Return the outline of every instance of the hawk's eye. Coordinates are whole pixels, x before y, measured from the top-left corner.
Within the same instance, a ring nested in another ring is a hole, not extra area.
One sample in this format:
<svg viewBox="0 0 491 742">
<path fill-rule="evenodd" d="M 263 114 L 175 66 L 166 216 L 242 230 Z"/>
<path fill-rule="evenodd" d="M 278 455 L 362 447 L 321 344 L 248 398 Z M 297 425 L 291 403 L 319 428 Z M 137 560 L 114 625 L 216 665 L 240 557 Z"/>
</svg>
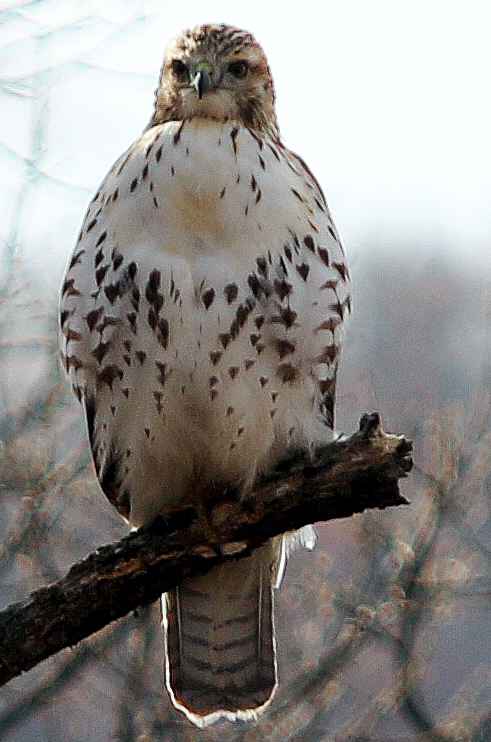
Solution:
<svg viewBox="0 0 491 742">
<path fill-rule="evenodd" d="M 246 77 L 249 67 L 247 61 L 238 61 L 228 64 L 228 71 L 238 79 L 242 79 Z"/>
<path fill-rule="evenodd" d="M 183 81 L 188 79 L 188 67 L 182 61 L 178 59 L 174 59 L 171 64 L 172 73 L 178 80 Z"/>
</svg>

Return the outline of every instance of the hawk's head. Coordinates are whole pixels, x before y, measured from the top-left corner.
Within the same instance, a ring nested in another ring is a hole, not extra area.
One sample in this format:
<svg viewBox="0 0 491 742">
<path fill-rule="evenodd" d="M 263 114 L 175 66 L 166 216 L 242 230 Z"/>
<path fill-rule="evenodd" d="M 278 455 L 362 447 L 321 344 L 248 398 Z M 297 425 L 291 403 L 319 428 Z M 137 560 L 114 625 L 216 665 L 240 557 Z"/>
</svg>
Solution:
<svg viewBox="0 0 491 742">
<path fill-rule="evenodd" d="M 185 32 L 170 44 L 166 53 L 156 93 L 155 109 L 150 126 L 172 120 L 179 120 L 195 117 L 205 117 L 223 121 L 235 120 L 250 128 L 278 136 L 278 130 L 274 105 L 275 101 L 274 86 L 266 57 L 262 49 L 250 33 L 225 25 L 202 25 Z"/>
</svg>

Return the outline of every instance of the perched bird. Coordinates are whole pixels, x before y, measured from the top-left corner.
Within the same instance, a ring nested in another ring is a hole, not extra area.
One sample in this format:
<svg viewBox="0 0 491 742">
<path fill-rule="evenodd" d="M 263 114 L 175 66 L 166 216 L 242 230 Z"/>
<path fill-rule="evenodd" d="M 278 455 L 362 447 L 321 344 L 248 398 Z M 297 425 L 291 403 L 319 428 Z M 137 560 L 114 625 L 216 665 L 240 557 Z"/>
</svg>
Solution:
<svg viewBox="0 0 491 742">
<path fill-rule="evenodd" d="M 132 526 L 138 527 L 187 504 L 206 510 L 207 499 L 231 487 L 244 491 L 292 448 L 311 448 L 330 439 L 333 423 L 336 376 L 341 345 L 343 320 L 350 311 L 349 276 L 344 252 L 320 186 L 303 160 L 283 146 L 277 123 L 273 82 L 265 53 L 250 33 L 225 25 L 203 25 L 183 33 L 168 47 L 156 92 L 153 115 L 144 132 L 112 167 L 90 204 L 61 291 L 61 348 L 63 363 L 85 414 L 95 469 L 103 492 Z M 166 685 L 174 705 L 199 727 L 220 719 L 253 719 L 271 703 L 277 684 L 272 585 L 280 581 L 286 541 L 279 537 L 244 559 L 215 568 L 205 576 L 190 578 L 163 598 Z"/>
</svg>

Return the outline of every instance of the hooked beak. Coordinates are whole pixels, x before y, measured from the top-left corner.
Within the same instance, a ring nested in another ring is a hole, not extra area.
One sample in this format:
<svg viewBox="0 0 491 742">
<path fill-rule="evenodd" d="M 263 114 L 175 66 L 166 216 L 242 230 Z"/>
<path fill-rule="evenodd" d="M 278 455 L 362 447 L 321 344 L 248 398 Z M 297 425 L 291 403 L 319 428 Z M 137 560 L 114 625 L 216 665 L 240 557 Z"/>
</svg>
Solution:
<svg viewBox="0 0 491 742">
<path fill-rule="evenodd" d="M 206 70 L 200 69 L 197 73 L 191 82 L 191 86 L 192 85 L 196 91 L 199 99 L 201 100 L 211 87 L 211 79 L 209 74 Z"/>
</svg>

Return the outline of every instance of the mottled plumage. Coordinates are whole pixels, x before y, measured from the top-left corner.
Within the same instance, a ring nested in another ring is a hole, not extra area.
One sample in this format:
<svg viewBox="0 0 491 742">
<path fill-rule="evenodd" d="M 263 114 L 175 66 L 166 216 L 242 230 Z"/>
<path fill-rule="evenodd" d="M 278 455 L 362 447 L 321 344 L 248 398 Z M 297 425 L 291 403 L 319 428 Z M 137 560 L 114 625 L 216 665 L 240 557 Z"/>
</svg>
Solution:
<svg viewBox="0 0 491 742">
<path fill-rule="evenodd" d="M 305 163 L 282 145 L 274 112 L 274 90 L 265 56 L 250 34 L 223 26 L 205 26 L 186 33 L 168 50 L 159 83 L 154 114 L 145 132 L 113 166 L 90 205 L 61 290 L 62 360 L 85 412 L 96 472 L 104 493 L 133 526 L 144 525 L 160 514 L 194 501 L 201 508 L 205 499 L 231 486 L 245 488 L 292 447 L 310 447 L 327 440 L 333 425 L 335 383 L 345 315 L 350 311 L 349 276 L 344 253 L 321 190 Z M 174 703 L 200 726 L 221 717 L 252 718 L 269 703 L 276 686 L 272 586 L 281 571 L 282 538 L 276 540 L 245 560 L 217 568 L 204 577 L 187 580 L 163 602 L 166 631 L 166 683 Z"/>
</svg>

